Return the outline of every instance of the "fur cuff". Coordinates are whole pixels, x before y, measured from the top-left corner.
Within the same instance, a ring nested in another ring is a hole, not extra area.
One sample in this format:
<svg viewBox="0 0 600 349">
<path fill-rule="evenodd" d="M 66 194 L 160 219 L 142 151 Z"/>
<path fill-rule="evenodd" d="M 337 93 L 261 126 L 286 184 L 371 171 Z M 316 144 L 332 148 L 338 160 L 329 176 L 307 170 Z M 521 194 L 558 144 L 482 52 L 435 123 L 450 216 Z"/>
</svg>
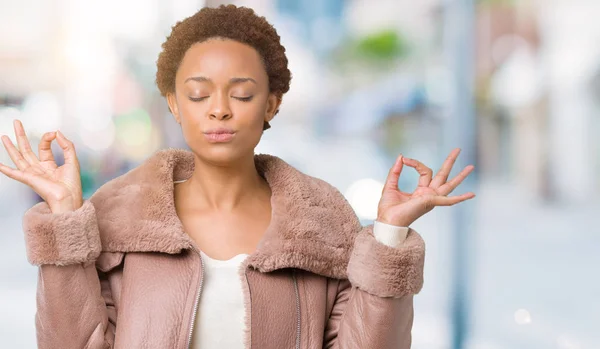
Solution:
<svg viewBox="0 0 600 349">
<path fill-rule="evenodd" d="M 48 264 L 63 265 L 94 261 L 99 255 L 101 250 L 101 242 L 94 207 L 90 200 L 85 200 L 81 208 L 71 212 L 53 214 L 46 202 L 40 202 L 25 212 L 22 223 L 25 235 L 26 252 L 29 263 L 36 265 Z"/>
<path fill-rule="evenodd" d="M 399 297 L 410 294 L 417 294 L 423 286 L 423 274 L 425 250 L 424 239 L 415 231 L 410 228 L 404 243 L 395 248 L 386 245 L 376 240 L 373 234 L 373 224 L 363 227 L 356 238 L 353 250 L 348 263 L 348 278 L 352 285 L 374 295 L 382 297 Z"/>
</svg>

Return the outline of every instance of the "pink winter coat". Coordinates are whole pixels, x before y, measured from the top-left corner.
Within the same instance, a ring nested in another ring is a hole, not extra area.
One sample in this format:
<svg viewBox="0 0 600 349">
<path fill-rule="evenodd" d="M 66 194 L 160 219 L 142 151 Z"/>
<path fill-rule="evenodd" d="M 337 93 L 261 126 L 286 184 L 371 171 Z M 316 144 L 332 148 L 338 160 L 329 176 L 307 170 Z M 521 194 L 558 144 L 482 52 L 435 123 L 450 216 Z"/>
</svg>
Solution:
<svg viewBox="0 0 600 349">
<path fill-rule="evenodd" d="M 39 267 L 35 324 L 39 349 L 100 348 L 136 349 L 141 348 L 180 349 L 189 348 L 202 281 L 202 268 L 198 246 L 185 232 L 175 210 L 173 181 L 190 178 L 194 169 L 193 152 L 181 149 L 168 148 L 158 151 L 137 167 L 103 185 L 75 212 L 53 214 L 45 202 L 37 203 L 24 214 L 23 221 L 28 261 Z M 258 349 L 307 348 L 410 348 L 413 317 L 413 297 L 422 289 L 425 246 L 422 237 L 411 228 L 403 245 L 394 249 L 374 239 L 371 225 L 362 227 L 357 216 L 345 198 L 336 188 L 324 181 L 301 172 L 276 156 L 259 154 L 254 157 L 258 170 L 272 189 L 272 220 L 257 248 L 241 266 L 239 275 L 244 287 L 246 317 L 245 347 Z"/>
</svg>

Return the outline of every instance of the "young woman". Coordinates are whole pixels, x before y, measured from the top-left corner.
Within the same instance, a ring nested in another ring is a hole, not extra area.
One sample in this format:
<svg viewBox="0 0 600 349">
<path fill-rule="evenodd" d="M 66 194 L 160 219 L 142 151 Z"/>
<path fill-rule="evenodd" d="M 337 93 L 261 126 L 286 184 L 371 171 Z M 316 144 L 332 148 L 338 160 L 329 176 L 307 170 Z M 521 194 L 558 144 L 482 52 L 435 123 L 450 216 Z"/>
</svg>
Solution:
<svg viewBox="0 0 600 349">
<path fill-rule="evenodd" d="M 25 212 L 23 223 L 29 263 L 39 266 L 36 324 L 38 348 L 410 348 L 413 317 L 413 297 L 423 285 L 424 241 L 409 225 L 436 206 L 452 205 L 474 197 L 472 193 L 448 197 L 474 167 L 469 166 L 449 182 L 448 177 L 459 151 L 454 149 L 437 174 L 417 160 L 399 156 L 391 168 L 378 207 L 378 217 L 374 225 L 362 227 L 354 211 L 339 191 L 320 179 L 306 175 L 276 156 L 253 152 L 277 111 L 291 81 L 285 51 L 274 28 L 250 9 L 230 5 L 203 9 L 174 26 L 158 59 L 157 83 L 191 151 L 171 148 L 158 151 L 134 169 L 104 184 L 88 200 L 83 199 L 75 145 L 59 131 L 44 134 L 39 145 L 39 157 L 32 151 L 20 121 L 14 120 L 18 150 L 5 135 L 1 139 L 17 169 L 0 165 L 1 173 L 33 188 L 44 200 Z M 420 173 L 419 185 L 413 193 L 401 192 L 396 184 L 404 164 Z M 50 148 L 55 138 L 65 153 L 65 165 L 57 167 Z"/>
</svg>

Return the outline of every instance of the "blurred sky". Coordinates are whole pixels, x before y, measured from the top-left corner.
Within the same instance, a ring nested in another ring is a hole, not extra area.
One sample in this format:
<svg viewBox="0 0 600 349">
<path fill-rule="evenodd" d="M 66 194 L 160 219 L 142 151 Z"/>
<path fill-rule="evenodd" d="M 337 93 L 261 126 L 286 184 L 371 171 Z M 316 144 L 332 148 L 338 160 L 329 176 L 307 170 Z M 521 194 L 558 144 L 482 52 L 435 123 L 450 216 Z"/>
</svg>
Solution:
<svg viewBox="0 0 600 349">
<path fill-rule="evenodd" d="M 464 1 L 332 0 L 308 1 L 258 0 L 231 2 L 252 7 L 275 26 L 286 49 L 293 77 L 290 92 L 284 96 L 282 107 L 255 151 L 277 155 L 307 173 L 328 181 L 344 193 L 366 225 L 374 219 L 383 180 L 398 153 L 420 160 L 436 171 L 453 148 L 465 146 L 452 175 L 472 162 L 477 170 L 455 194 L 475 190 L 477 198 L 455 207 L 437 208 L 412 225 L 427 240 L 424 289 L 415 298 L 413 349 L 451 349 L 458 329 L 464 324 L 464 349 L 545 348 L 569 349 L 600 348 L 600 282 L 596 276 L 600 260 L 600 119 L 600 0 L 506 0 Z M 169 147 L 187 148 L 180 130 L 154 84 L 156 56 L 172 25 L 205 6 L 218 6 L 222 1 L 111 0 L 99 1 L 53 0 L 0 0 L 0 133 L 14 138 L 12 121 L 20 118 L 35 149 L 43 132 L 59 129 L 77 143 L 86 198 L 104 183 L 130 170 L 158 149 Z M 27 187 L 0 174 L 0 315 L 0 337 L 5 348 L 35 348 L 34 316 L 37 269 L 27 263 L 21 223 L 22 214 L 40 199 Z M 405 191 L 415 187 L 418 175 L 406 167 L 398 184 Z M 5 151 L 0 149 L 0 162 L 13 165 Z M 55 156 L 62 154 L 55 143 Z M 464 299 L 464 308 L 455 307 Z"/>
</svg>

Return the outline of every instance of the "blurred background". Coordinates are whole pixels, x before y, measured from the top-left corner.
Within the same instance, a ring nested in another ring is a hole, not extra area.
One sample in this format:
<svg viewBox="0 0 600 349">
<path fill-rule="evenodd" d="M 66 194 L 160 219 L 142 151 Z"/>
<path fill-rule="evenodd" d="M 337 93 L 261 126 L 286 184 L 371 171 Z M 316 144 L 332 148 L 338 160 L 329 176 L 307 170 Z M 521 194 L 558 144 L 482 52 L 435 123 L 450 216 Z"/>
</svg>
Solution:
<svg viewBox="0 0 600 349">
<path fill-rule="evenodd" d="M 600 220 L 600 0 L 420 0 L 331 0 L 309 1 L 259 0 L 230 2 L 251 7 L 274 24 L 286 48 L 293 76 L 291 90 L 255 152 L 275 154 L 308 174 L 322 178 L 342 191 L 366 225 L 373 221 L 385 175 L 399 153 L 418 159 L 436 171 L 453 148 L 463 148 L 452 176 L 471 163 L 477 169 L 453 194 L 475 191 L 477 198 L 456 206 L 437 208 L 413 224 L 427 242 L 424 289 L 415 297 L 413 349 L 600 348 Z M 130 170 L 156 151 L 166 147 L 187 148 L 179 128 L 154 84 L 157 55 L 172 25 L 205 6 L 218 6 L 222 1 L 111 0 L 97 1 L 55 0 L 1 0 L 0 7 L 0 132 L 15 141 L 12 122 L 20 118 L 35 149 L 43 132 L 59 129 L 77 144 L 86 199 L 105 182 Z M 2 348 L 35 348 L 34 316 L 37 269 L 27 263 L 21 221 L 23 213 L 41 199 L 25 186 L 0 174 L 0 324 Z M 419 175 L 406 166 L 398 183 L 403 190 L 412 191 Z M 3 147 L 0 162 L 14 167 Z M 63 155 L 55 142 L 55 156 Z"/>
</svg>

